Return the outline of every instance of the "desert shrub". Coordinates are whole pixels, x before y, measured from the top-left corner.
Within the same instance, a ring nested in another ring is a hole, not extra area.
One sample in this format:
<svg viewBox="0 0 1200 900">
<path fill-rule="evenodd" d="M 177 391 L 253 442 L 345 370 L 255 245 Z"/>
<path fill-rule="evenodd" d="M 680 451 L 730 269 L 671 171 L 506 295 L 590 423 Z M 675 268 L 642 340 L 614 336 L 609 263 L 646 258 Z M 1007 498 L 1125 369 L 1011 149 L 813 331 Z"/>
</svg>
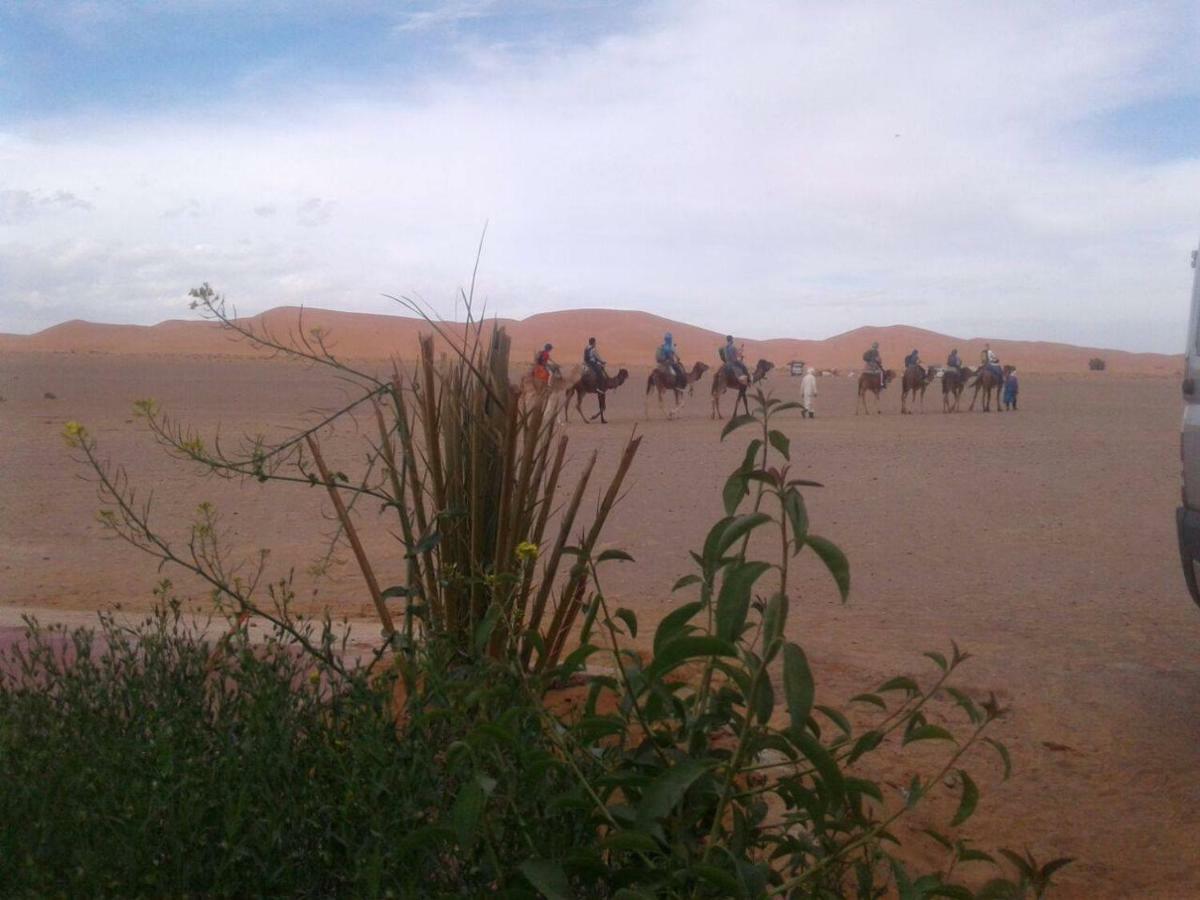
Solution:
<svg viewBox="0 0 1200 900">
<path fill-rule="evenodd" d="M 1106 370 L 1106 361 L 1102 358 L 1094 357 L 1089 359 L 1089 370 L 1094 371 L 1102 371 Z"/>
<path fill-rule="evenodd" d="M 30 629 L 27 640 L 2 661 L 0 680 L 0 789 L 7 826 L 0 830 L 0 885 L 4 896 L 396 896 L 477 896 L 514 879 L 510 861 L 528 856 L 530 842 L 559 857 L 591 839 L 586 820 L 546 801 L 569 785 L 561 763 L 553 756 L 525 686 L 512 668 L 485 660 L 448 666 L 446 658 L 421 657 L 423 691 L 410 697 L 401 735 L 393 719 L 389 681 L 333 670 L 300 649 L 291 635 L 281 630 L 252 642 L 238 626 L 219 640 L 207 638 L 174 605 L 131 629 L 106 618 L 97 630 Z M 315 644 L 334 648 L 328 627 L 309 636 Z"/>
</svg>

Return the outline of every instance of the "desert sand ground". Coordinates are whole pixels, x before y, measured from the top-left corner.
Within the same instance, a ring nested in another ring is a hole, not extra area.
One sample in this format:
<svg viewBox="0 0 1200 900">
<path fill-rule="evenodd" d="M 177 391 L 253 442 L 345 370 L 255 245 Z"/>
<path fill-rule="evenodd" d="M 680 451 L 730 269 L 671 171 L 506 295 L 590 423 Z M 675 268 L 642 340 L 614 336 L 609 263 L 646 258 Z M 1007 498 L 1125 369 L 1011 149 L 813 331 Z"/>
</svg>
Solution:
<svg viewBox="0 0 1200 900">
<path fill-rule="evenodd" d="M 800 471 L 826 485 L 807 494 L 812 530 L 840 543 L 850 557 L 853 583 L 850 603 L 841 605 L 828 577 L 812 559 L 804 561 L 789 630 L 810 654 L 825 701 L 847 697 L 892 674 L 929 671 L 921 652 L 957 642 L 974 656 L 963 669 L 963 686 L 996 693 L 1011 711 L 995 732 L 1013 751 L 1014 776 L 1002 784 L 990 757 L 978 755 L 984 800 L 965 832 L 984 847 L 1010 846 L 1079 860 L 1062 874 L 1059 897 L 1199 897 L 1200 770 L 1200 614 L 1185 593 L 1176 554 L 1173 515 L 1178 496 L 1178 386 L 1169 379 L 1025 375 L 1019 413 L 941 415 L 939 394 L 930 392 L 927 414 L 901 418 L 897 389 L 886 391 L 883 416 L 856 417 L 850 381 L 821 379 L 816 420 L 784 419 Z M 147 396 L 210 435 L 220 422 L 224 435 L 261 430 L 277 435 L 343 396 L 344 387 L 323 374 L 272 361 L 13 352 L 0 360 L 0 624 L 12 624 L 25 611 L 72 620 L 119 602 L 129 609 L 146 609 L 158 574 L 152 561 L 105 535 L 93 518 L 100 502 L 60 437 L 65 421 L 80 420 L 97 436 L 103 454 L 125 464 L 142 491 L 155 490 L 155 519 L 177 539 L 200 500 L 216 502 L 235 541 L 269 548 L 275 576 L 294 568 L 301 597 L 357 619 L 370 611 L 348 553 L 340 552 L 329 577 L 314 579 L 307 572 L 333 528 L 320 514 L 324 494 L 304 487 L 241 485 L 204 478 L 161 453 L 132 414 L 132 401 Z M 720 509 L 720 485 L 742 455 L 742 435 L 721 443 L 702 388 L 676 421 L 643 420 L 642 377 L 611 395 L 610 425 L 569 425 L 573 457 L 600 449 L 602 476 L 613 470 L 620 445 L 634 427 L 645 436 L 626 497 L 607 528 L 608 546 L 624 546 L 638 562 L 610 566 L 605 590 L 616 602 L 639 611 L 645 632 L 679 600 L 668 592 Z M 354 465 L 362 437 L 345 427 L 325 445 L 331 464 Z M 767 382 L 779 397 L 796 398 L 799 380 L 776 372 Z M 389 552 L 386 535 L 371 539 L 377 560 Z M 918 845 L 917 821 L 902 835 Z M 384 580 L 401 566 L 381 562 Z M 195 588 L 176 576 L 181 593 Z"/>
</svg>

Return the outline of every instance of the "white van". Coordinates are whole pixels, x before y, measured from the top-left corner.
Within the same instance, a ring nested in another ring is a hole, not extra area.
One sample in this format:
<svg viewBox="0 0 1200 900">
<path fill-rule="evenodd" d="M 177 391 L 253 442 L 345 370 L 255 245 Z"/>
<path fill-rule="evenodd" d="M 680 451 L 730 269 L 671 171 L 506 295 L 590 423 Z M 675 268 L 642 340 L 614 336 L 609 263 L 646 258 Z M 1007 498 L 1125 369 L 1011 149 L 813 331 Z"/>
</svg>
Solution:
<svg viewBox="0 0 1200 900">
<path fill-rule="evenodd" d="M 1187 343 L 1185 368 L 1182 390 L 1186 404 L 1183 416 L 1181 440 L 1182 479 L 1182 504 L 1177 511 L 1177 524 L 1180 552 L 1185 580 L 1194 601 L 1200 606 L 1200 587 L 1197 568 L 1200 564 L 1200 268 L 1197 261 L 1200 250 L 1192 252 L 1192 267 L 1195 271 Z"/>
</svg>

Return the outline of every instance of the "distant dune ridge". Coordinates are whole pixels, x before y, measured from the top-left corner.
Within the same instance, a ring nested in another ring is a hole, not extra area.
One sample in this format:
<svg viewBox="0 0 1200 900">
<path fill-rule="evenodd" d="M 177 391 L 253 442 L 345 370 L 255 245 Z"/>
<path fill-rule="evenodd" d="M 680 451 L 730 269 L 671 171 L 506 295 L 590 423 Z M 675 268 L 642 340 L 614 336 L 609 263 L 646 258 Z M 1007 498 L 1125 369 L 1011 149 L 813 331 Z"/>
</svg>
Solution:
<svg viewBox="0 0 1200 900">
<path fill-rule="evenodd" d="M 547 341 L 555 346 L 554 356 L 562 363 L 579 363 L 588 337 L 595 336 L 607 362 L 634 368 L 652 365 L 654 350 L 667 330 L 672 332 L 686 364 L 699 359 L 713 364 L 725 335 L 643 312 L 602 309 L 577 309 L 535 315 L 522 320 L 495 319 L 512 336 L 514 362 L 529 359 Z M 171 320 L 152 326 L 102 324 L 73 320 L 30 335 L 0 334 L 0 351 L 96 352 L 125 355 L 166 354 L 257 356 L 263 352 L 206 321 Z M 952 347 L 957 347 L 967 365 L 974 365 L 986 339 L 962 339 L 908 326 L 866 326 L 822 340 L 783 338 L 743 341 L 748 362 L 767 358 L 779 366 L 798 359 L 820 368 L 856 369 L 871 341 L 878 341 L 886 366 L 899 369 L 906 354 L 917 347 L 927 362 L 942 363 Z M 356 313 L 297 307 L 281 307 L 244 319 L 258 327 L 265 325 L 279 337 L 298 332 L 301 322 L 305 333 L 319 328 L 338 355 L 349 359 L 414 358 L 419 334 L 431 330 L 424 321 L 414 317 Z M 991 340 L 991 346 L 1003 362 L 1037 374 L 1087 373 L 1089 358 L 1102 357 L 1111 374 L 1174 375 L 1181 371 L 1181 356 L 1089 348 L 1050 342 Z M 461 327 L 447 322 L 446 329 L 461 335 Z"/>
</svg>

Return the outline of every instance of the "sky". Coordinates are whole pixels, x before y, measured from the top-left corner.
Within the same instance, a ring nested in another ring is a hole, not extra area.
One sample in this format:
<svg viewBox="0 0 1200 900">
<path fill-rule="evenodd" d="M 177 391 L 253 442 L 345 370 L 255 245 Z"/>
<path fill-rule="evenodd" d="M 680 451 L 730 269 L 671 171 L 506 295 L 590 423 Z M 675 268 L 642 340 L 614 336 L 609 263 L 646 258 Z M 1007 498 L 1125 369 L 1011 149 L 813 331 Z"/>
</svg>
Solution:
<svg viewBox="0 0 1200 900">
<path fill-rule="evenodd" d="M 1200 0 L 996 3 L 718 2 L 695 0 L 385 2 L 378 0 L 0 0 L 0 332 L 30 333 L 69 319 L 146 324 L 188 316 L 187 290 L 207 280 L 245 315 L 288 304 L 378 313 L 400 310 L 382 294 L 419 296 L 449 317 L 457 290 L 469 281 L 483 230 L 478 293 L 493 314 L 519 318 L 542 311 L 600 306 L 642 310 L 749 338 L 822 338 L 864 325 L 908 324 L 966 337 L 1051 340 L 1124 349 L 1178 352 L 1183 348 L 1192 275 L 1188 257 L 1200 240 Z"/>
</svg>

